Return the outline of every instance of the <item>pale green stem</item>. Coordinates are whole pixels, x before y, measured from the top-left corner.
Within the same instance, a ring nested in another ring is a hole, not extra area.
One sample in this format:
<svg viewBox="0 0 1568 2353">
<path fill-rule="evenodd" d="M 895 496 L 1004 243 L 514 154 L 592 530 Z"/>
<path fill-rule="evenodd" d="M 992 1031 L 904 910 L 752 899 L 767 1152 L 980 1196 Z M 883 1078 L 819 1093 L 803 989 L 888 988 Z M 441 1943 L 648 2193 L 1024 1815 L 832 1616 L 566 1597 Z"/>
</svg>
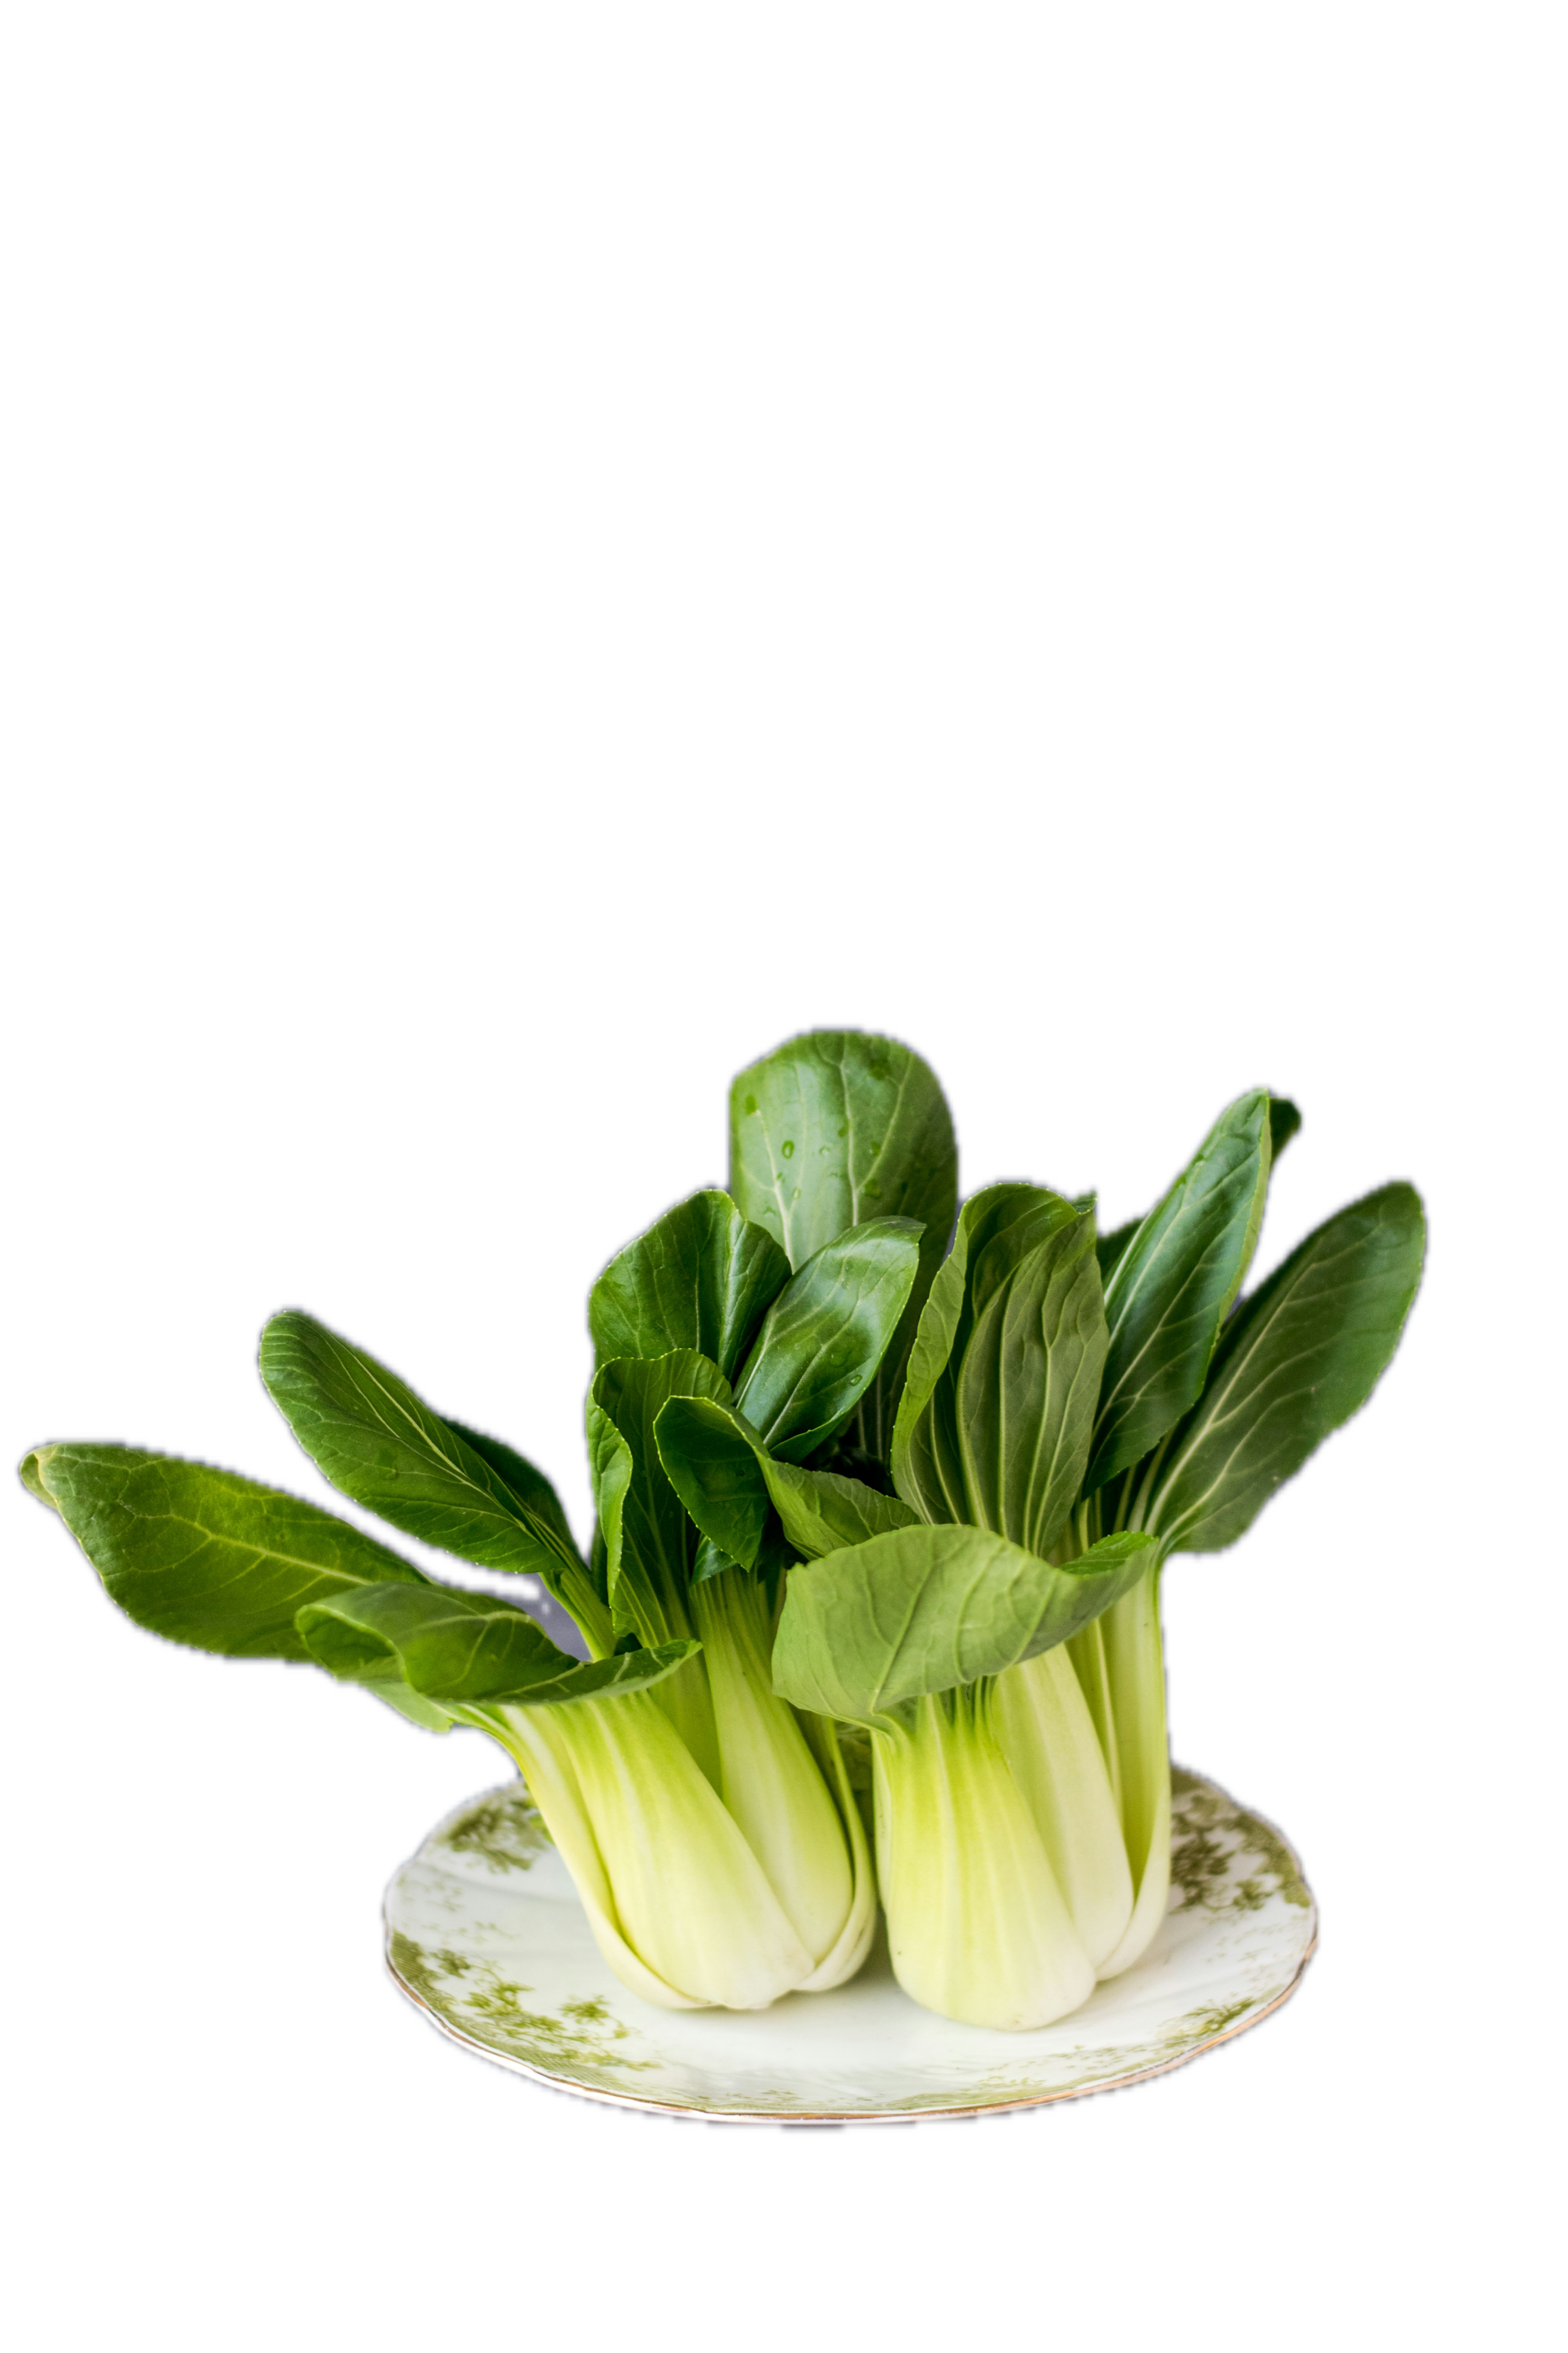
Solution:
<svg viewBox="0 0 1568 2353">
<path fill-rule="evenodd" d="M 620 1965 L 623 1948 L 665 1989 L 665 2006 L 713 2005 L 742 2010 L 764 2007 L 811 1975 L 813 1964 L 747 1841 L 650 1691 L 551 1707 L 500 1706 L 485 1712 L 524 1770 L 529 1788 L 580 1889 L 605 1957 L 634 1990 L 660 1999 Z M 595 1909 L 615 1933 L 606 1942 Z"/>
<path fill-rule="evenodd" d="M 1099 1741 L 1119 1820 L 1121 1807 L 1121 1767 L 1112 1713 L 1110 1681 L 1101 1620 L 1098 1618 L 1063 1646 L 1068 1651 Z"/>
<path fill-rule="evenodd" d="M 848 1920 L 856 1891 L 845 1825 L 793 1710 L 773 1693 L 767 1602 L 755 1578 L 738 1567 L 695 1584 L 690 1598 L 696 1630 L 701 1640 L 717 1739 L 720 1795 L 758 1859 L 785 1914 L 814 1962 L 820 1963 L 836 1948 Z"/>
<path fill-rule="evenodd" d="M 721 1771 L 719 1742 L 707 1656 L 699 1653 L 650 1688 L 649 1696 L 664 1712 L 679 1738 L 716 1792 L 721 1791 Z"/>
<path fill-rule="evenodd" d="M 1058 1646 L 997 1676 L 994 1686 L 992 1716 L 998 1741 L 1034 1818 L 1081 1943 L 1097 1969 L 1118 1949 L 1131 1923 L 1134 1894 L 1116 1799 L 1095 1725 L 1065 1646 Z"/>
<path fill-rule="evenodd" d="M 552 1735 L 551 1716 L 568 1710 L 459 1706 L 453 1715 L 496 1738 L 516 1765 L 575 1886 L 601 1954 L 622 1982 L 633 1992 L 661 2008 L 681 2009 L 705 2006 L 698 1997 L 683 1993 L 659 1978 L 629 1946 L 623 1933 L 607 1872 L 597 1845 L 570 1754 L 570 1743 Z"/>
<path fill-rule="evenodd" d="M 848 1772 L 836 1725 L 830 1719 L 796 1710 L 797 1721 L 833 1792 L 849 1849 L 853 1880 L 851 1908 L 837 1942 L 799 1991 L 829 1990 L 851 1978 L 865 1962 L 874 1938 L 878 1914 L 877 1883 L 869 1840 Z"/>
<path fill-rule="evenodd" d="M 1147 1464 L 1126 1509 L 1125 1526 L 1133 1531 L 1143 1530 L 1161 1469 L 1173 1436 L 1173 1430 L 1165 1436 L 1147 1459 Z"/>
<path fill-rule="evenodd" d="M 563 1563 L 557 1572 L 558 1599 L 574 1620 L 583 1636 L 592 1660 L 601 1659 L 612 1653 L 615 1640 L 609 1609 L 594 1588 L 589 1577 L 578 1562 Z"/>
<path fill-rule="evenodd" d="M 1045 2024 L 1079 2008 L 1091 1989 L 1095 1975 L 1057 1883 L 1045 1843 L 992 1728 L 990 1689 L 978 1683 L 915 1702 L 907 1728 L 873 1734 L 879 1866 L 894 1972 L 911 1998 L 941 2014 L 977 2025 L 1017 2031 Z"/>
<path fill-rule="evenodd" d="M 1120 1772 L 1120 1804 L 1124 1841 L 1135 1888 L 1134 1912 L 1125 1937 L 1100 1968 L 1101 1976 L 1118 1975 L 1143 1954 L 1163 1919 L 1169 1893 L 1171 1793 L 1164 1675 L 1159 1599 L 1161 1567 L 1157 1562 L 1132 1589 L 1096 1621 L 1103 1645 L 1106 1686 Z"/>
</svg>

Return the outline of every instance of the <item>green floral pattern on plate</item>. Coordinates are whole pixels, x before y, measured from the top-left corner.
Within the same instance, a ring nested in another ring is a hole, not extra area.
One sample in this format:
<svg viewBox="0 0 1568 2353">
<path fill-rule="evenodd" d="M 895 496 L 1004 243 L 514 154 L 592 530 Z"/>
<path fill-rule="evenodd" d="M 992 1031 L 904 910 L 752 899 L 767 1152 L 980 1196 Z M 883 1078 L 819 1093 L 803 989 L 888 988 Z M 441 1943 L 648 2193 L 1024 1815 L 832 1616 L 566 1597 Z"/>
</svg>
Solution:
<svg viewBox="0 0 1568 2353">
<path fill-rule="evenodd" d="M 568 1876 L 519 1782 L 485 1794 L 449 1815 L 393 1880 L 385 1902 L 388 1963 L 395 1981 L 446 2032 L 489 2057 L 564 2089 L 679 2113 L 749 2121 L 891 2121 L 1030 2105 L 1104 2089 L 1176 2065 L 1261 2020 L 1291 1992 L 1316 1942 L 1316 1908 L 1296 1859 L 1279 1833 L 1200 1775 L 1173 1772 L 1172 1898 L 1167 1918 L 1142 1960 L 1057 2026 L 1015 2035 L 955 2024 L 919 2009 L 895 1984 L 881 1943 L 858 1978 L 830 1994 L 790 1996 L 763 2012 L 661 2011 L 626 1991 L 600 1957 Z"/>
</svg>

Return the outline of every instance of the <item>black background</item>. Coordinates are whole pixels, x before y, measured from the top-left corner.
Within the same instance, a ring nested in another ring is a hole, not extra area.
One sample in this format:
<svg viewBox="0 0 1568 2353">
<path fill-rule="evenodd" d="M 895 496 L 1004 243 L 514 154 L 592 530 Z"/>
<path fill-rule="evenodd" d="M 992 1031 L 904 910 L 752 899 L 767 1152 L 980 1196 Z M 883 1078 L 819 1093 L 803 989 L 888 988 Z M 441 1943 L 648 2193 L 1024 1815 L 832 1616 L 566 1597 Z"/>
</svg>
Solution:
<svg viewBox="0 0 1568 2353">
<path fill-rule="evenodd" d="M 342 971 L 330 1069 L 289 1009 L 311 997 L 309 970 L 286 965 L 273 1018 L 216 1043 L 191 1005 L 88 1029 L 33 1078 L 12 1317 L 15 1443 L 82 1432 L 177 1444 L 304 1488 L 311 1482 L 250 1374 L 256 1324 L 279 1299 L 301 1299 L 390 1356 L 443 1404 L 509 1431 L 551 1464 L 581 1514 L 582 1286 L 612 1246 L 684 1185 L 721 1173 L 720 1098 L 728 1070 L 800 1020 L 847 1012 L 816 984 L 722 999 L 636 985 L 491 1030 L 470 1017 L 406 1018 L 385 973 L 356 990 Z M 427 1740 L 312 1675 L 209 1664 L 160 1650 L 114 1616 L 53 1526 L 18 1496 L 8 1567 L 28 1634 L 25 1673 L 11 1688 L 15 1838 L 37 1932 L 9 1945 L 11 2031 L 93 2031 L 165 2069 L 205 2034 L 276 2038 L 227 2048 L 259 2091 L 299 2066 L 377 2085 L 396 2102 L 438 2101 L 509 2133 L 622 2132 L 463 2067 L 406 2020 L 376 1973 L 376 1893 L 385 1873 L 453 1798 L 506 1770 L 482 1740 Z M 1305 2092 L 1345 2021 L 1376 1868 L 1367 1798 L 1394 1798 L 1417 1777 L 1416 1706 L 1388 1708 L 1389 1665 L 1420 1681 L 1425 1633 L 1405 1642 L 1413 1528 L 1450 1489 L 1450 1405 L 1487 1316 L 1500 1236 L 1561 1255 L 1559 1220 L 1441 1214 L 1430 1292 L 1385 1394 L 1206 1588 L 1206 1619 L 1175 1609 L 1175 1664 L 1258 1753 L 1327 1904 L 1328 1957 L 1289 2020 L 1157 2095 L 1226 2119 Z M 1527 1135 L 1495 1136 L 1478 1115 L 1484 1073 L 1461 1055 L 1423 1066 L 1350 1009 L 1193 1027 L 1151 1015 L 1106 1050 L 1090 1021 L 966 1017 L 949 992 L 924 1019 L 910 992 L 881 985 L 850 1009 L 896 1025 L 931 1052 L 958 1099 L 970 1181 L 1004 1167 L 1105 1188 L 1109 1218 L 1157 1189 L 1224 1095 L 1254 1077 L 1296 1088 L 1312 1123 L 1279 1189 L 1273 1217 L 1301 1219 L 1388 1169 L 1414 1169 L 1443 1213 L 1550 1179 Z"/>
</svg>

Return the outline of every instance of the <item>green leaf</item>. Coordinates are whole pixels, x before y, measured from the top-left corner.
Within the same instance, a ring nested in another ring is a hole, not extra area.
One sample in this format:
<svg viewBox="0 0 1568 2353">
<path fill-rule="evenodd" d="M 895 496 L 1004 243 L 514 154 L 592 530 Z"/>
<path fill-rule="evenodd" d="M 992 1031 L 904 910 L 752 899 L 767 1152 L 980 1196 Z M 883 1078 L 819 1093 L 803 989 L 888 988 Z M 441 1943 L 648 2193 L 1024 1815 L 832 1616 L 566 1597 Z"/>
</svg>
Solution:
<svg viewBox="0 0 1568 2353">
<path fill-rule="evenodd" d="M 950 1252 L 938 1272 L 917 1331 L 892 1438 L 892 1470 L 896 1491 L 925 1519 L 941 1524 L 972 1521 L 958 1422 L 957 1390 L 963 1363 L 978 1316 L 1020 1262 L 1054 1235 L 1077 1229 L 1080 1218 L 1070 1203 L 1046 1188 L 1010 1181 L 985 1188 L 963 1205 Z"/>
<path fill-rule="evenodd" d="M 755 1567 L 763 1548 L 760 1548 L 752 1563 L 742 1563 L 730 1552 L 717 1544 L 704 1533 L 697 1547 L 690 1574 L 690 1584 L 695 1587 L 710 1578 L 742 1567 Z"/>
<path fill-rule="evenodd" d="M 626 1501 L 633 1479 L 632 1450 L 606 1411 L 597 1404 L 591 1389 L 584 1411 L 591 1484 L 595 1512 L 594 1562 L 613 1610 L 623 1554 L 622 1527 Z"/>
<path fill-rule="evenodd" d="M 1297 1105 L 1291 1100 L 1271 1095 L 1269 1101 L 1270 1161 L 1276 1161 L 1302 1124 L 1302 1116 Z"/>
<path fill-rule="evenodd" d="M 795 1705 L 832 1716 L 872 1724 L 913 1699 L 997 1673 L 1069 1638 L 1132 1588 L 1153 1552 L 1149 1538 L 1136 1535 L 1110 1536 L 1068 1566 L 1053 1567 L 993 1532 L 963 1526 L 921 1526 L 895 1530 L 791 1571 L 773 1656 L 774 1689 Z"/>
<path fill-rule="evenodd" d="M 978 1261 L 971 1297 L 981 1305 L 963 1354 L 954 1400 L 968 1524 L 992 1529 L 1039 1556 L 1056 1541 L 1079 1490 L 1089 1450 L 1107 1341 L 1092 1215 L 1081 1212 L 1070 1224 L 1058 1225 L 1004 1273 L 987 1300 L 988 1279 L 1004 1262 L 1012 1235 L 996 1237 Z"/>
<path fill-rule="evenodd" d="M 569 1658 L 521 1609 L 497 1597 L 429 1584 L 419 1587 L 388 1584 L 305 1605 L 298 1614 L 298 1634 L 316 1662 L 342 1679 L 378 1685 L 389 1673 L 426 1698 L 448 1705 L 511 1703 L 532 1705 L 602 1697 L 646 1687 L 671 1672 L 701 1647 L 693 1641 L 679 1641 L 658 1651 L 636 1651 L 584 1663 Z"/>
<path fill-rule="evenodd" d="M 1240 1536 L 1279 1486 L 1298 1470 L 1321 1441 L 1363 1405 L 1394 1353 L 1418 1284 L 1425 1249 L 1425 1221 L 1419 1197 L 1408 1184 L 1394 1182 L 1334 1215 L 1307 1239 L 1237 1311 L 1226 1328 L 1201 1398 L 1173 1435 L 1144 1518 L 1164 1552 L 1221 1550 Z"/>
<path fill-rule="evenodd" d="M 374 1585 L 426 1583 L 417 1569 L 355 1528 L 308 1503 L 228 1472 L 172 1457 L 115 1445 L 61 1443 L 37 1449 L 20 1466 L 25 1484 L 59 1513 L 117 1604 L 137 1623 L 168 1639 L 223 1655 L 303 1660 L 307 1655 L 294 1625 L 300 1606 Z"/>
<path fill-rule="evenodd" d="M 725 1560 L 750 1568 L 754 1565 L 768 1519 L 770 1502 L 764 1472 L 766 1450 L 742 1416 L 717 1398 L 673 1398 L 660 1408 L 655 1426 L 655 1440 L 665 1472 L 688 1514 Z"/>
<path fill-rule="evenodd" d="M 918 1525 L 918 1515 L 895 1496 L 885 1494 L 858 1480 L 829 1472 L 810 1470 L 770 1460 L 765 1470 L 766 1483 L 788 1544 L 809 1560 L 900 1527 Z"/>
<path fill-rule="evenodd" d="M 899 1417 L 900 1429 L 909 1431 L 938 1393 L 945 1375 L 953 1382 L 977 1313 L 973 1291 L 982 1259 L 994 1240 L 1000 1244 L 994 1264 L 998 1281 L 1024 1255 L 1056 1230 L 1071 1225 L 1077 1214 L 1069 1203 L 1047 1189 L 1025 1183 L 1004 1182 L 984 1189 L 963 1204 L 958 1218 L 951 1250 L 941 1267 L 917 1335 Z M 895 1459 L 900 1442 L 895 1432 Z"/>
<path fill-rule="evenodd" d="M 916 1520 L 910 1508 L 856 1480 L 774 1460 L 742 1415 L 715 1399 L 677 1398 L 661 1409 L 655 1436 L 667 1472 L 691 1517 L 725 1558 L 749 1568 L 756 1565 L 772 1505 L 777 1510 L 787 1544 L 809 1559 Z"/>
<path fill-rule="evenodd" d="M 730 1403 L 730 1385 L 714 1363 L 700 1353 L 685 1349 L 653 1359 L 616 1359 L 601 1367 L 594 1381 L 588 1409 L 589 1451 L 600 1525 L 606 1546 L 609 1597 L 617 1625 L 633 1624 L 644 1640 L 662 1641 L 688 1634 L 687 1596 L 698 1540 L 696 1531 L 660 1461 L 653 1430 L 661 1409 L 672 1397 L 712 1397 Z"/>
<path fill-rule="evenodd" d="M 790 1261 L 771 1233 L 743 1218 L 730 1197 L 718 1189 L 698 1193 L 671 1210 L 605 1267 L 590 1293 L 589 1320 L 597 1366 L 619 1357 L 651 1359 L 679 1349 L 698 1350 L 732 1378 L 767 1308 L 790 1278 Z"/>
<path fill-rule="evenodd" d="M 795 1039 L 739 1074 L 731 1094 L 731 1190 L 744 1216 L 773 1233 L 797 1269 L 846 1229 L 879 1217 L 909 1217 L 924 1227 L 916 1276 L 900 1323 L 859 1408 L 859 1440 L 878 1460 L 886 1461 L 895 1408 L 919 1315 L 952 1229 L 957 1198 L 957 1151 L 950 1112 L 935 1076 L 921 1058 L 895 1040 L 858 1032 L 824 1030 Z"/>
<path fill-rule="evenodd" d="M 355 1678 L 368 1668 L 373 1677 L 391 1667 L 400 1680 L 427 1697 L 446 1700 L 513 1696 L 531 1685 L 552 1683 L 572 1663 L 535 1622 L 516 1605 L 488 1593 L 475 1594 L 432 1584 L 417 1588 L 389 1586 L 363 1588 L 339 1601 L 307 1605 L 297 1614 L 297 1630 L 319 1664 Z M 357 1643 L 368 1652 L 353 1666 L 345 1662 L 344 1648 Z M 322 1623 L 329 1630 L 322 1638 L 315 1630 Z"/>
<path fill-rule="evenodd" d="M 593 1614 L 591 1586 L 553 1490 L 542 1473 L 498 1441 L 474 1439 L 432 1411 L 398 1376 L 306 1314 L 292 1310 L 271 1318 L 261 1337 L 260 1367 L 264 1382 L 305 1451 L 335 1486 L 403 1531 L 467 1560 L 499 1569 L 536 1575 L 574 1615 Z"/>
<path fill-rule="evenodd" d="M 1096 1241 L 1096 1251 L 1103 1283 L 1108 1284 L 1111 1274 L 1143 1222 L 1141 1218 L 1134 1218 L 1108 1234 L 1099 1235 Z"/>
<path fill-rule="evenodd" d="M 909 1219 L 889 1217 L 852 1229 L 816 1251 L 771 1305 L 736 1387 L 735 1400 L 772 1453 L 801 1461 L 842 1429 L 865 1394 L 901 1319 L 919 1266 L 919 1229 Z"/>
<path fill-rule="evenodd" d="M 397 1677 L 395 1671 L 384 1676 L 369 1676 L 358 1679 L 360 1686 L 420 1729 L 444 1734 L 452 1730 L 458 1720 L 449 1710 L 413 1690 Z"/>
<path fill-rule="evenodd" d="M 1104 1294 L 1109 1343 L 1085 1491 L 1093 1492 L 1148 1452 L 1197 1398 L 1226 1313 L 1257 1239 L 1270 1166 L 1270 1098 L 1258 1089 L 1228 1106 L 1165 1196 L 1138 1225 L 1116 1258 Z"/>
</svg>

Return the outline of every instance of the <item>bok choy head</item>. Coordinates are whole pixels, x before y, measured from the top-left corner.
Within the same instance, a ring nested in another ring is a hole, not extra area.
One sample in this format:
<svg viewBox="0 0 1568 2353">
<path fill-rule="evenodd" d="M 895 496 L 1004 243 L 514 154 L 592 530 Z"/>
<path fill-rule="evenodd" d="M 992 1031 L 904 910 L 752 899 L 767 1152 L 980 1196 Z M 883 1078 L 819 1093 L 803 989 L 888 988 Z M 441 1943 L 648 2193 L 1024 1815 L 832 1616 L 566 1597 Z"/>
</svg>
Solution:
<svg viewBox="0 0 1568 2353">
<path fill-rule="evenodd" d="M 1391 1184 L 1331 1219 L 1248 1294 L 1271 1165 L 1300 1123 L 1292 1105 L 1257 1089 L 1231 1104 L 1148 1216 L 1102 1237 L 1092 1204 L 1026 1181 L 991 1185 L 959 1205 L 953 1125 L 935 1077 L 907 1047 L 849 1030 L 795 1039 L 734 1082 L 730 1188 L 693 1194 L 611 1261 L 593 1287 L 587 1437 L 595 1521 L 581 1550 L 549 1479 L 509 1446 L 432 1409 L 390 1369 L 303 1313 L 276 1316 L 262 1336 L 262 1379 L 306 1452 L 338 1490 L 400 1531 L 486 1570 L 538 1580 L 550 1607 L 441 1581 L 328 1512 L 220 1470 L 120 1446 L 46 1445 L 22 1465 L 28 1486 L 63 1518 L 123 1610 L 160 1634 L 221 1653 L 311 1662 L 430 1729 L 483 1728 L 515 1759 L 574 1877 L 603 1951 L 629 1987 L 666 2006 L 752 2006 L 842 1982 L 865 1958 L 874 1922 L 874 1874 L 837 1725 L 869 1742 L 877 1863 L 896 1971 L 915 1998 L 962 2021 L 1017 2029 L 1061 2015 L 1144 1952 L 1166 1905 L 1170 1804 L 1158 1592 L 1165 1559 L 1234 1543 L 1276 1489 L 1365 1400 L 1394 1349 L 1420 1274 L 1424 1220 L 1413 1189 Z M 538 1613 L 574 1620 L 585 1659 L 557 1644 Z"/>
<path fill-rule="evenodd" d="M 1276 1488 L 1365 1400 L 1394 1352 L 1418 1282 L 1426 1236 L 1421 1204 L 1409 1185 L 1391 1184 L 1328 1220 L 1251 1296 L 1240 1296 L 1260 1229 L 1272 1161 L 1300 1124 L 1294 1105 L 1258 1088 L 1231 1104 L 1148 1216 L 1102 1238 L 1091 1205 L 1028 1183 L 994 1185 L 964 1202 L 911 1332 L 877 1464 L 783 1464 L 742 1413 L 711 1399 L 670 1406 L 658 1433 L 666 1465 L 697 1521 L 743 1558 L 782 1536 L 807 1564 L 792 1572 L 773 1658 L 777 1687 L 797 1704 L 866 1725 L 877 1768 L 879 1861 L 896 1968 L 910 1990 L 950 2014 L 999 2026 L 1039 2023 L 1079 2000 L 1084 1979 L 1129 1968 L 1158 1928 L 1168 1888 L 1170 1792 L 1158 1595 L 1165 1558 L 1234 1543 Z M 833 1150 L 799 1071 L 869 1062 L 877 1041 L 798 1039 L 737 1082 L 732 1105 L 733 1164 L 758 1201 L 791 1196 L 794 1217 L 816 1236 L 830 1222 L 836 1193 L 811 1177 Z M 1018 1911 L 1023 1833 L 1012 1801 L 994 1800 L 1010 1861 L 984 1872 L 961 1821 L 987 1814 L 966 1792 L 1005 1772 L 1037 1833 L 1034 1896 Z M 911 1192 L 923 1181 L 917 1140 L 877 1121 L 868 1087 L 858 1104 L 859 1152 Z M 784 1105 L 765 1132 L 760 1107 Z"/>
<path fill-rule="evenodd" d="M 460 1724 L 486 1730 L 514 1757 L 575 1880 L 605 1957 L 634 1990 L 663 2005 L 749 2007 L 843 1981 L 865 1958 L 875 1917 L 869 1856 L 836 1738 L 773 1694 L 770 1672 L 779 1564 L 742 1567 L 706 1546 L 666 1475 L 652 1436 L 659 1409 L 678 1397 L 746 1400 L 783 1454 L 832 1445 L 862 1402 L 918 1274 L 920 1227 L 898 1216 L 863 1221 L 793 1270 L 784 1252 L 722 1193 L 682 1203 L 614 1261 L 594 1290 L 590 1318 L 600 1360 L 587 1409 L 596 1531 L 585 1557 L 547 1478 L 509 1446 L 437 1413 L 389 1368 L 302 1313 L 279 1314 L 262 1335 L 262 1378 L 306 1451 L 340 1491 L 405 1532 L 479 1567 L 536 1577 L 578 1627 L 587 1660 L 565 1653 L 526 1609 L 505 1598 L 433 1581 L 409 1561 L 319 1508 L 205 1466 L 120 1447 L 45 1446 L 23 1464 L 26 1482 L 63 1517 L 127 1614 L 169 1638 L 231 1655 L 310 1660 L 432 1730 Z"/>
</svg>

